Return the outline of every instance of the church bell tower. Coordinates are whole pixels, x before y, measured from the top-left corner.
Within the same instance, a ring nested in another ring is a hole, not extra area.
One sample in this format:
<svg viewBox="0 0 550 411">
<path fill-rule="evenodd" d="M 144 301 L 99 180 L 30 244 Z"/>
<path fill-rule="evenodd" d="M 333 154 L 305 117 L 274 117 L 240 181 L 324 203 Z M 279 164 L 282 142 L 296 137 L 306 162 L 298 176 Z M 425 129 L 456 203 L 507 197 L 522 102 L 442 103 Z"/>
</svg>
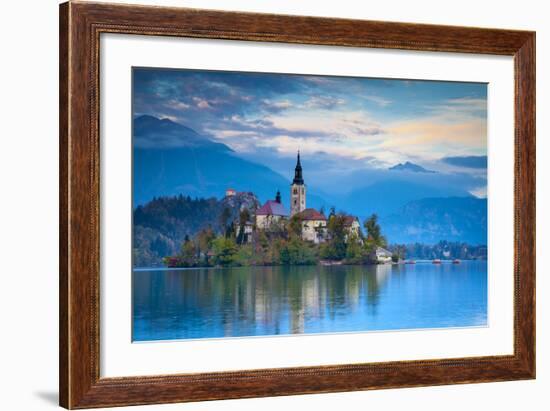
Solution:
<svg viewBox="0 0 550 411">
<path fill-rule="evenodd" d="M 297 163 L 295 169 L 295 174 L 294 179 L 291 185 L 291 196 L 290 194 L 291 203 L 290 207 L 291 211 L 290 214 L 292 216 L 302 211 L 306 208 L 306 186 L 304 183 L 302 172 L 302 168 L 300 160 L 300 154 L 298 151 L 297 158 Z"/>
</svg>

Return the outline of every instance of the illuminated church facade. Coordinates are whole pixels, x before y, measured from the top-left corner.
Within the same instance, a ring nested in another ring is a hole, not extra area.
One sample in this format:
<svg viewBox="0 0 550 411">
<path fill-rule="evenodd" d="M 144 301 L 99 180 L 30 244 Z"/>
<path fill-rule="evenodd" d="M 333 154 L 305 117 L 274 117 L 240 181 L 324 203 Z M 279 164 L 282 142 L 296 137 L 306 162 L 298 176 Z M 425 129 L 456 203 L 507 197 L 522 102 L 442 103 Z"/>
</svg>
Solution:
<svg viewBox="0 0 550 411">
<path fill-rule="evenodd" d="M 298 216 L 302 224 L 302 239 L 318 244 L 325 241 L 326 237 L 326 233 L 327 219 L 324 214 L 312 208 L 306 208 L 307 200 L 307 187 L 304 181 L 300 155 L 298 152 L 297 161 L 294 172 L 294 178 L 290 187 L 290 214 L 282 203 L 279 190 L 274 200 L 269 200 L 261 207 L 256 212 L 256 228 L 268 231 L 272 229 L 279 229 L 288 221 L 289 217 Z"/>
</svg>

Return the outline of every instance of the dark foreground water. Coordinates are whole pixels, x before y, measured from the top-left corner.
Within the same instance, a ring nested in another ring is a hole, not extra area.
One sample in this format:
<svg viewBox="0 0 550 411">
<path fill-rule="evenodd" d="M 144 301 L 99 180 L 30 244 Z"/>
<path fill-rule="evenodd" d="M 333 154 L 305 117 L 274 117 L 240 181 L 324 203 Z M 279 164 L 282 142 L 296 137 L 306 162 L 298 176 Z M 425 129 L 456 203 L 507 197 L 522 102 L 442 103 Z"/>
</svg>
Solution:
<svg viewBox="0 0 550 411">
<path fill-rule="evenodd" d="M 483 326 L 487 324 L 487 264 L 483 261 L 464 261 L 459 265 L 422 263 L 414 265 L 402 265 L 310 267 L 250 267 L 226 269 L 205 269 L 133 271 L 133 341 L 139 341 L 317 333 L 452 327 Z"/>
</svg>

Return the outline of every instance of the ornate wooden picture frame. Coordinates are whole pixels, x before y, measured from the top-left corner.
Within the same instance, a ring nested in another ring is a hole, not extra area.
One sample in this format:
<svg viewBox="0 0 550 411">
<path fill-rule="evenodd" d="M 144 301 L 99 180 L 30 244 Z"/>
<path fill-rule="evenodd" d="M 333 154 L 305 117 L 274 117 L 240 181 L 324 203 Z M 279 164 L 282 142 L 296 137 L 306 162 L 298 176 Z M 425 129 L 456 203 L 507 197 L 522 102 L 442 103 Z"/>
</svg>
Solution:
<svg viewBox="0 0 550 411">
<path fill-rule="evenodd" d="M 212 11 L 190 9 L 70 2 L 60 5 L 60 329 L 60 404 L 69 409 L 315 393 L 528 379 L 535 378 L 535 32 L 337 19 Z M 515 185 L 514 291 L 514 355 L 451 359 L 427 360 L 271 369 L 117 378 L 100 378 L 99 278 L 100 232 L 99 92 L 100 38 L 101 33 L 122 33 L 126 34 L 274 42 L 442 52 L 472 53 L 513 56 L 515 76 Z"/>
</svg>

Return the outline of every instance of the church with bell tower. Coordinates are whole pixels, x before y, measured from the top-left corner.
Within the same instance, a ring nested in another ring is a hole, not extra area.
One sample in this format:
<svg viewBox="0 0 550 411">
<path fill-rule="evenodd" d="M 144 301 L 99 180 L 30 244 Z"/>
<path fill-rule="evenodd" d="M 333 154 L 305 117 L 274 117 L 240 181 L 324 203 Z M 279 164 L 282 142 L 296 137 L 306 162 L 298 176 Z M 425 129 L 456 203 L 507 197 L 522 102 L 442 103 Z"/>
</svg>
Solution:
<svg viewBox="0 0 550 411">
<path fill-rule="evenodd" d="M 292 216 L 296 214 L 301 212 L 306 209 L 306 185 L 305 185 L 302 173 L 302 167 L 300 161 L 300 154 L 298 150 L 297 159 L 297 163 L 295 169 L 295 175 L 293 181 L 291 185 L 291 193 L 290 197 L 291 201 L 290 208 L 290 215 Z"/>
</svg>

